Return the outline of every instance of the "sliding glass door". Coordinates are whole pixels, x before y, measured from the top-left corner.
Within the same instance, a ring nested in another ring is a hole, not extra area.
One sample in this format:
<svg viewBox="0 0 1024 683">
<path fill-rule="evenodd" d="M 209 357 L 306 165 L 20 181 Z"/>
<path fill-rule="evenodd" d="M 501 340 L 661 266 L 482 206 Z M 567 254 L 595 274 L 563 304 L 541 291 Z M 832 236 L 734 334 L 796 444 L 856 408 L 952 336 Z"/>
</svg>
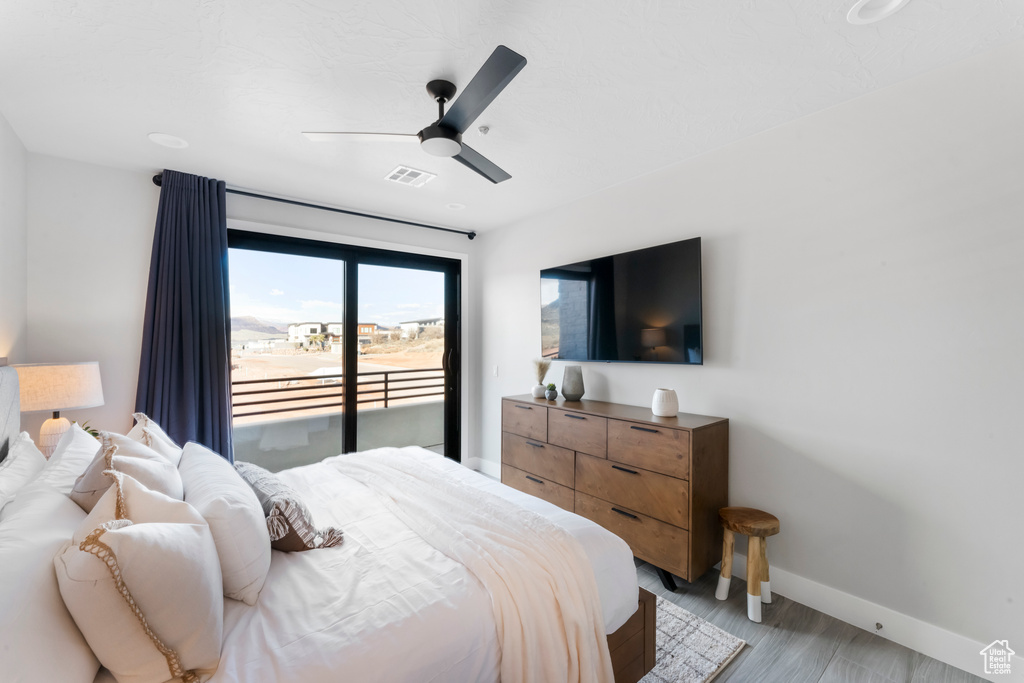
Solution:
<svg viewBox="0 0 1024 683">
<path fill-rule="evenodd" d="M 460 263 L 455 260 L 257 234 L 229 230 L 229 270 L 231 282 L 232 372 L 235 459 L 257 463 L 275 471 L 340 453 L 386 446 L 421 445 L 458 460 L 460 443 L 459 338 Z"/>
</svg>

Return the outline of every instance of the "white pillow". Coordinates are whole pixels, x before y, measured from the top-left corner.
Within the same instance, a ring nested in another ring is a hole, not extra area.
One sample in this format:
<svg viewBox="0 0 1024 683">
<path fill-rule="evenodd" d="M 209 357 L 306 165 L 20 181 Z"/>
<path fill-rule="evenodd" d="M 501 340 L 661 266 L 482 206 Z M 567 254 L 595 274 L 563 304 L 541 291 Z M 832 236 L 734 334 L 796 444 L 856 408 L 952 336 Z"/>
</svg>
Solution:
<svg viewBox="0 0 1024 683">
<path fill-rule="evenodd" d="M 76 480 L 85 470 L 94 457 L 100 444 L 96 439 L 86 432 L 76 423 L 72 423 L 71 428 L 62 436 L 44 468 L 36 480 L 50 484 L 66 495 L 70 493 Z"/>
<path fill-rule="evenodd" d="M 226 460 L 200 444 L 191 442 L 185 445 L 179 466 L 185 501 L 195 507 L 209 524 L 218 551 L 223 579 L 223 594 L 228 597 L 254 606 L 265 581 L 271 565 L 271 545 L 263 510 L 253 490 Z"/>
<path fill-rule="evenodd" d="M 13 499 L 20 489 L 34 479 L 47 463 L 46 457 L 38 449 L 27 432 L 22 432 L 10 445 L 7 456 L 0 464 L 0 510 Z"/>
<path fill-rule="evenodd" d="M 63 493 L 37 480 L 23 489 L 5 509 L 5 517 L 0 526 L 0 663 L 0 679 L 7 681 L 34 682 L 57 681 L 64 683 L 93 683 L 99 664 L 62 601 L 53 566 L 53 557 L 85 518 L 85 513 Z"/>
<path fill-rule="evenodd" d="M 112 483 L 112 479 L 104 473 L 108 470 L 116 470 L 132 476 L 148 488 L 165 494 L 178 500 L 183 498 L 181 478 L 175 466 L 165 458 L 149 447 L 126 436 L 101 431 L 101 445 L 92 462 L 75 484 L 70 497 L 88 513 Z"/>
<path fill-rule="evenodd" d="M 98 528 L 89 529 L 96 518 L 88 517 L 75 533 L 84 539 L 84 543 L 67 543 L 53 560 L 63 600 L 98 660 L 122 683 L 163 683 L 191 671 L 205 681 L 218 667 L 223 629 L 222 582 L 216 548 L 207 523 L 190 505 L 149 490 L 125 475 L 117 474 L 121 487 L 113 487 L 103 498 L 123 497 L 123 508 L 151 521 L 134 523 L 126 519 L 109 520 Z M 150 515 L 162 517 L 165 521 L 152 521 Z"/>
<path fill-rule="evenodd" d="M 192 523 L 202 518 L 195 509 L 179 500 L 148 488 L 141 482 L 122 472 L 112 471 L 107 478 L 113 483 L 102 496 L 85 519 L 76 530 L 71 538 L 72 543 L 79 544 L 96 528 L 109 521 L 117 519 L 129 519 L 135 524 L 155 522 Z"/>
<path fill-rule="evenodd" d="M 130 438 L 148 446 L 168 459 L 176 467 L 179 463 L 182 450 L 163 430 L 157 423 L 143 413 L 133 413 L 136 424 L 126 435 Z"/>
</svg>

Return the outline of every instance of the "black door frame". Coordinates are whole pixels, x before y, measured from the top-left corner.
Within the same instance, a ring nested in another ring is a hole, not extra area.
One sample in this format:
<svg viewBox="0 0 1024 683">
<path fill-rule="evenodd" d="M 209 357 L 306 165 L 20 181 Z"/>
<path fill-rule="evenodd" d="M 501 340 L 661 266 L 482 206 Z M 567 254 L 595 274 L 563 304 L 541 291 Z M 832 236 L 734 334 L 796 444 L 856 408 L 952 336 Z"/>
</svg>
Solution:
<svg viewBox="0 0 1024 683">
<path fill-rule="evenodd" d="M 445 278 L 445 349 L 442 359 L 444 371 L 444 422 L 445 456 L 461 463 L 461 262 L 457 259 L 434 256 L 233 229 L 228 229 L 228 247 L 276 253 L 342 260 L 345 264 L 343 338 L 357 341 L 343 345 L 343 373 L 346 378 L 357 376 L 358 326 L 358 265 L 414 268 L 444 273 Z M 354 382 L 343 381 L 343 453 L 356 451 L 357 399 Z"/>
</svg>

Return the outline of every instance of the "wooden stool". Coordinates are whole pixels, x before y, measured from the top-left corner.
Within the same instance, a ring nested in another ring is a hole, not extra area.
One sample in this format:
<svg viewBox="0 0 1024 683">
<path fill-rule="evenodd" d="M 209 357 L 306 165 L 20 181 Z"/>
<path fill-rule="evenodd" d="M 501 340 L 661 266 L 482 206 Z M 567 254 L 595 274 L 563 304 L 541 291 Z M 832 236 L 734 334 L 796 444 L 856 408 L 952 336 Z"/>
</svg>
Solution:
<svg viewBox="0 0 1024 683">
<path fill-rule="evenodd" d="M 716 593 L 716 599 L 725 600 L 728 596 L 732 574 L 732 566 L 735 532 L 749 536 L 747 559 L 747 598 L 748 618 L 755 622 L 761 623 L 761 603 L 771 603 L 769 568 L 766 553 L 766 538 L 780 532 L 780 522 L 775 516 L 757 509 L 742 507 L 726 507 L 719 510 L 719 516 L 724 528 L 723 553 L 721 564 L 721 573 Z"/>
</svg>

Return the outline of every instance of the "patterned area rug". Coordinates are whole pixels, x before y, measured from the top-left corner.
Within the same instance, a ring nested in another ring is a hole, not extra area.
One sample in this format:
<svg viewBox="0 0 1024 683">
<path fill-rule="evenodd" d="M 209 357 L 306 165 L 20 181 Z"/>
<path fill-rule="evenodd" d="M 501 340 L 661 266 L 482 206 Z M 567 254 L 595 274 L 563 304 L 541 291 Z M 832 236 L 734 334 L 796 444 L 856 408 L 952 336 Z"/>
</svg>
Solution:
<svg viewBox="0 0 1024 683">
<path fill-rule="evenodd" d="M 746 642 L 662 598 L 657 597 L 657 610 L 656 665 L 643 679 L 640 683 L 706 683 L 713 680 L 741 651 Z"/>
</svg>

